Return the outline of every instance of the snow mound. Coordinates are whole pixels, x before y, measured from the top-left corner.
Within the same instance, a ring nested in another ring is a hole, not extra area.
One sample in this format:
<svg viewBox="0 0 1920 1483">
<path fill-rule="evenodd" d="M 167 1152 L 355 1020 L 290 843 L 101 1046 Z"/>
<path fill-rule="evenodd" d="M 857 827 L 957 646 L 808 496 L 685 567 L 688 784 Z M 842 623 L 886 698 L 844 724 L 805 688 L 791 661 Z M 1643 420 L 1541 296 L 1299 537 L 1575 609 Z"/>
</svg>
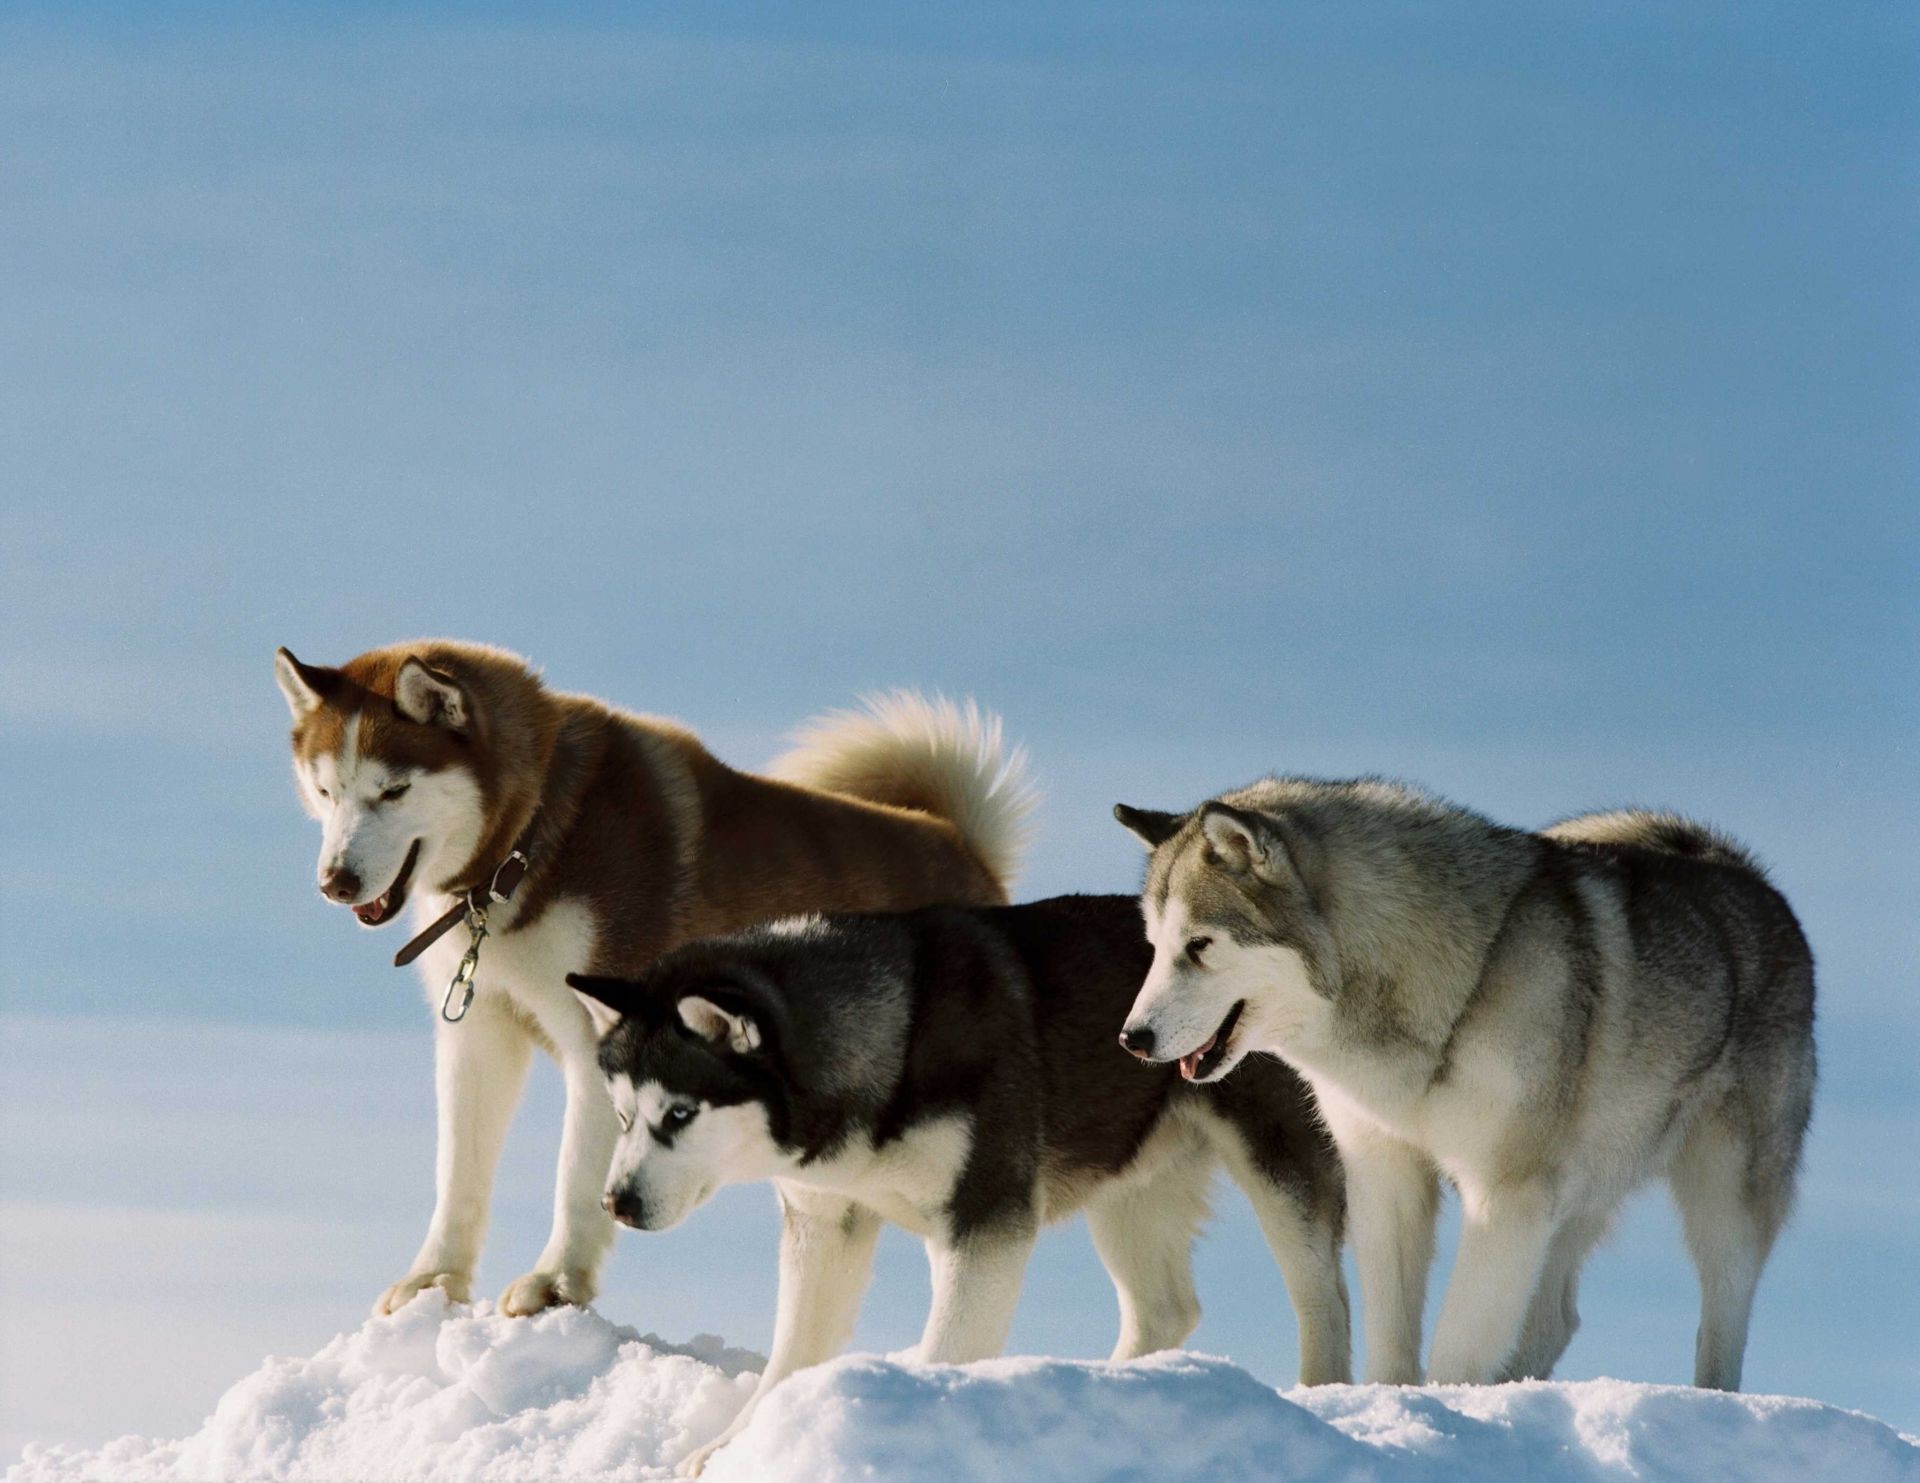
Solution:
<svg viewBox="0 0 1920 1483">
<path fill-rule="evenodd" d="M 840 1479 L 935 1480 L 1062 1479 L 1083 1483 L 1178 1479 L 1359 1483 L 1524 1477 L 1534 1483 L 1724 1479 L 1920 1483 L 1920 1446 L 1872 1418 L 1803 1400 L 1716 1394 L 1607 1380 L 1475 1388 L 1330 1387 L 1280 1394 L 1225 1360 L 1178 1352 L 1123 1365 L 1043 1359 L 1008 1359 L 955 1368 L 855 1356 L 796 1375 L 767 1399 L 749 1428 L 709 1464 L 710 1483 L 834 1483 Z M 672 1462 L 720 1432 L 747 1397 L 760 1358 L 707 1337 L 676 1347 L 574 1308 L 515 1321 L 426 1294 L 400 1313 L 336 1338 L 310 1359 L 271 1359 L 228 1391 L 198 1434 L 179 1442 L 124 1438 L 94 1452 L 30 1446 L 7 1483 L 81 1479 L 638 1479 L 668 1476 Z"/>
</svg>

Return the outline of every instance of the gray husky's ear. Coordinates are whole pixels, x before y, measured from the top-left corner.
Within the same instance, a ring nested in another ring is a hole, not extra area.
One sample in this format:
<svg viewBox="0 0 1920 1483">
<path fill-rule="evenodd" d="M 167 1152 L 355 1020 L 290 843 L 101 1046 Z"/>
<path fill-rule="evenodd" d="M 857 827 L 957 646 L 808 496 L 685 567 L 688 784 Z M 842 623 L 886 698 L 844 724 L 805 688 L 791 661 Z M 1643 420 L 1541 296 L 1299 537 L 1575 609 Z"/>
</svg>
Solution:
<svg viewBox="0 0 1920 1483">
<path fill-rule="evenodd" d="M 422 724 L 438 725 L 454 731 L 466 731 L 472 716 L 467 694 L 453 678 L 430 668 L 417 657 L 410 656 L 403 663 L 396 682 L 395 705 L 404 718 Z"/>
<path fill-rule="evenodd" d="M 1251 871 L 1271 877 L 1280 873 L 1287 864 L 1285 844 L 1260 815 L 1213 801 L 1203 807 L 1202 828 L 1207 842 L 1226 868 L 1236 874 Z"/>
<path fill-rule="evenodd" d="M 677 1008 L 680 1019 L 693 1033 L 717 1045 L 723 1044 L 736 1054 L 744 1055 L 758 1049 L 763 1042 L 759 1025 L 747 1014 L 727 1009 L 702 996 L 690 995 L 679 1000 Z"/>
<path fill-rule="evenodd" d="M 603 1038 L 627 1013 L 637 990 L 635 983 L 631 980 L 568 973 L 566 980 L 589 1015 L 597 1035 Z"/>
<path fill-rule="evenodd" d="M 1115 818 L 1150 849 L 1157 847 L 1178 832 L 1187 817 L 1183 814 L 1133 808 L 1124 804 L 1116 804 L 1113 811 Z"/>
<path fill-rule="evenodd" d="M 286 647 L 280 647 L 275 654 L 275 677 L 296 723 L 304 720 L 321 703 L 337 672 L 304 665 Z"/>
</svg>

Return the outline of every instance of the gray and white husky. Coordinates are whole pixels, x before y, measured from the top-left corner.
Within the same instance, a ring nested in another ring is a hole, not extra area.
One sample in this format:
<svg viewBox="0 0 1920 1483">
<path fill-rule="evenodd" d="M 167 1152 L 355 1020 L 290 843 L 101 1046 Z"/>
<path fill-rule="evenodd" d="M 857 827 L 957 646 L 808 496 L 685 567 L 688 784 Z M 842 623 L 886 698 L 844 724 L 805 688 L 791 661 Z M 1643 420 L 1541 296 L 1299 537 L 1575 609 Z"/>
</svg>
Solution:
<svg viewBox="0 0 1920 1483">
<path fill-rule="evenodd" d="M 1133 897 L 1068 897 L 1013 907 L 935 907 L 907 913 L 802 918 L 680 948 L 637 981 L 570 977 L 606 1031 L 598 1053 L 624 1130 L 609 1171 L 606 1206 L 618 1221 L 641 1230 L 672 1227 L 724 1183 L 773 1179 L 784 1215 L 773 1353 L 752 1400 L 726 1433 L 681 1464 L 690 1474 L 745 1425 L 753 1406 L 787 1374 L 833 1357 L 849 1338 L 883 1219 L 925 1238 L 934 1297 L 919 1351 L 926 1361 L 967 1362 L 1000 1353 L 1039 1226 L 1082 1208 L 1120 1300 L 1119 1359 L 1179 1345 L 1199 1320 L 1188 1255 L 1219 1162 L 1251 1199 L 1296 1307 L 1303 1383 L 1349 1378 L 1349 1309 L 1338 1262 L 1344 1210 L 1338 1162 L 1301 1081 L 1278 1061 L 1255 1064 L 1228 1082 L 1201 1085 L 1127 1060 L 1112 1035 L 1150 961 Z"/>
<path fill-rule="evenodd" d="M 1711 830 L 1668 814 L 1628 811 L 1581 816 L 1536 833 L 1511 829 L 1388 782 L 1268 779 L 1184 813 L 1115 810 L 1152 851 L 1142 905 L 1155 955 L 1121 1035 L 1136 1054 L 1221 1079 L 1252 1051 L 1281 1056 L 1309 1081 L 1345 1165 L 1370 1380 L 1418 1381 L 1423 1300 L 1433 1245 L 1437 1174 L 1458 1187 L 1464 1215 L 1460 1253 L 1436 1328 L 1426 1376 L 1437 1383 L 1547 1376 L 1575 1331 L 1578 1270 L 1627 1192 L 1659 1173 L 1669 1181 L 1703 1290 L 1695 1384 L 1737 1389 L 1756 1282 L 1791 1203 L 1814 1082 L 1813 961 L 1793 913 L 1747 852 Z"/>
</svg>

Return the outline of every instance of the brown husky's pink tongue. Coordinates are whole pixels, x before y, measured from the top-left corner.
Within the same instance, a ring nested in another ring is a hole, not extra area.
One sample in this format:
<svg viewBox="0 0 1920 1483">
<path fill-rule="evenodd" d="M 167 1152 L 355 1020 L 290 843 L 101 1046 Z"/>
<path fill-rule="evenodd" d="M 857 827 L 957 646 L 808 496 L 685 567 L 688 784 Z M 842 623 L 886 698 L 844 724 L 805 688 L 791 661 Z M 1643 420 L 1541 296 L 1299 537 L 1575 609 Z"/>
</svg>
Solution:
<svg viewBox="0 0 1920 1483">
<path fill-rule="evenodd" d="M 1181 1057 L 1178 1062 L 1181 1075 L 1189 1081 L 1194 1079 L 1200 1063 L 1214 1047 L 1219 1037 L 1217 1030 L 1214 1035 L 1210 1036 L 1203 1044 L 1188 1054 Z"/>
</svg>

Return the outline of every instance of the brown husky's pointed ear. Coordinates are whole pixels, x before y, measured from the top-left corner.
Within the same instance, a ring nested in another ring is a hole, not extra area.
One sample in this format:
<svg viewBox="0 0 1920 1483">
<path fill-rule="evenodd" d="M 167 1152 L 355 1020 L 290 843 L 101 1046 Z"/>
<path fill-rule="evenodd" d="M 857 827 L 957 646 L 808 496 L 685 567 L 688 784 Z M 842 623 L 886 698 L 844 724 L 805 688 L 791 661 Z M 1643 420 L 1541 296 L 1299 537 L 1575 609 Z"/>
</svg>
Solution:
<svg viewBox="0 0 1920 1483">
<path fill-rule="evenodd" d="M 338 671 L 302 664 L 286 647 L 280 647 L 275 654 L 275 670 L 276 680 L 288 704 L 295 723 L 303 721 L 321 702 L 338 679 Z"/>
<path fill-rule="evenodd" d="M 640 986 L 634 980 L 569 973 L 565 981 L 576 993 L 582 1005 L 587 1011 L 598 1035 L 603 1037 L 630 1012 L 639 996 Z"/>
<path fill-rule="evenodd" d="M 1156 848 L 1177 833 L 1186 819 L 1184 814 L 1139 809 L 1123 804 L 1116 804 L 1113 811 L 1115 818 L 1150 849 Z"/>
<path fill-rule="evenodd" d="M 466 692 L 453 677 L 431 668 L 417 657 L 409 656 L 402 664 L 396 683 L 395 706 L 405 719 L 421 724 L 436 725 L 458 732 L 469 730 L 473 712 Z"/>
</svg>

